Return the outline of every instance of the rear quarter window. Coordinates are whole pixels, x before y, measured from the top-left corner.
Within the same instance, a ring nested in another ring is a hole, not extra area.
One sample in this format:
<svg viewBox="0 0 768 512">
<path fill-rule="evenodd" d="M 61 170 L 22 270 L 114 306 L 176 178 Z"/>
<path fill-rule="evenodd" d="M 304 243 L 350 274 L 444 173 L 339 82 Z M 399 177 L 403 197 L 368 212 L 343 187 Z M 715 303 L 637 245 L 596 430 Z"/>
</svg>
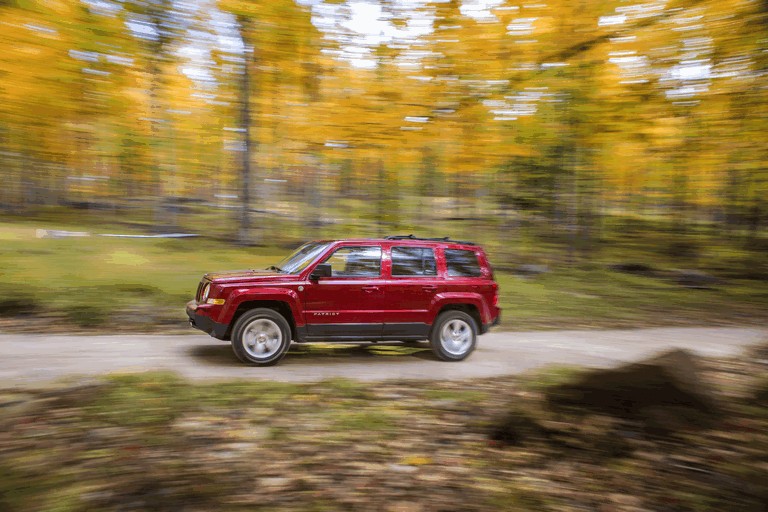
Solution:
<svg viewBox="0 0 768 512">
<path fill-rule="evenodd" d="M 478 277 L 482 276 L 482 271 L 477 256 L 474 251 L 469 250 L 451 249 L 444 250 L 448 276 L 467 277 Z"/>
</svg>

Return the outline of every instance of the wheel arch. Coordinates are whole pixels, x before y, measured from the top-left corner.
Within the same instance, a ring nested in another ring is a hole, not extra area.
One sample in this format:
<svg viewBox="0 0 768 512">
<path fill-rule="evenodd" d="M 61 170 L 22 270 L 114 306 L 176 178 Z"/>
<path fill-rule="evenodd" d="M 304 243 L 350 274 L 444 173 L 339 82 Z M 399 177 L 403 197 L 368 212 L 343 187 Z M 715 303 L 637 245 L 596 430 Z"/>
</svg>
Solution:
<svg viewBox="0 0 768 512">
<path fill-rule="evenodd" d="M 441 314 L 447 311 L 461 311 L 471 316 L 475 322 L 478 330 L 478 334 L 483 334 L 483 324 L 481 315 L 479 310 L 475 304 L 458 302 L 459 303 L 448 303 L 443 305 L 436 313 L 431 329 L 434 329 L 437 317 Z"/>
<path fill-rule="evenodd" d="M 241 316 L 246 312 L 253 309 L 260 308 L 272 309 L 281 314 L 286 320 L 290 326 L 292 339 L 297 339 L 297 335 L 296 322 L 291 307 L 287 302 L 275 300 L 247 300 L 240 303 L 237 307 L 227 328 L 225 339 L 230 340 L 233 327 Z"/>
<path fill-rule="evenodd" d="M 437 317 L 443 311 L 452 309 L 467 312 L 477 322 L 478 334 L 484 334 L 487 330 L 488 325 L 491 321 L 491 312 L 488 304 L 482 294 L 474 292 L 445 292 L 443 293 L 438 293 L 434 298 L 430 307 L 432 322 L 433 324 Z"/>
</svg>

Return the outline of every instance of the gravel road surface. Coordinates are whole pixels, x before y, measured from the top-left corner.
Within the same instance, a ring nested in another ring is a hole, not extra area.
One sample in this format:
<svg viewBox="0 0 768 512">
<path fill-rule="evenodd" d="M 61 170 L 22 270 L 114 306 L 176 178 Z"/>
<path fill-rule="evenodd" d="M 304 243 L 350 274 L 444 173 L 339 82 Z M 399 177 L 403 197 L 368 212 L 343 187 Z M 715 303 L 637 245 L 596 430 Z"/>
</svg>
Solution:
<svg viewBox="0 0 768 512">
<path fill-rule="evenodd" d="M 685 348 L 705 356 L 725 356 L 736 354 L 747 346 L 768 340 L 768 329 L 752 328 L 655 328 L 634 330 L 506 332 L 492 333 L 480 337 L 477 350 L 467 360 L 457 363 L 435 361 L 426 342 L 411 350 L 394 343 L 351 345 L 294 345 L 279 366 L 262 368 L 244 366 L 237 361 L 229 344 L 204 335 L 122 335 L 108 336 L 0 335 L 0 387 L 29 386 L 69 376 L 170 370 L 196 381 L 233 380 L 315 381 L 337 377 L 373 381 L 391 379 L 460 379 L 509 375 L 552 364 L 569 364 L 594 367 L 608 367 L 624 362 L 637 360 L 674 347 Z"/>
</svg>

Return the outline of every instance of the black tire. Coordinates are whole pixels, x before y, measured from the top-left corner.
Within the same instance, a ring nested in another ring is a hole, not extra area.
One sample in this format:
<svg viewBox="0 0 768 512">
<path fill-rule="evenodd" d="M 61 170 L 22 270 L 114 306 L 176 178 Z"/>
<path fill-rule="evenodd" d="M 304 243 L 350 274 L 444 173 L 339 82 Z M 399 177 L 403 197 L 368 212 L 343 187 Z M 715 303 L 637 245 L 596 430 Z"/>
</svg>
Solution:
<svg viewBox="0 0 768 512">
<path fill-rule="evenodd" d="M 291 328 L 287 321 L 281 314 L 274 310 L 265 308 L 258 308 L 246 312 L 238 319 L 233 328 L 231 338 L 232 347 L 235 354 L 241 362 L 259 366 L 268 366 L 276 364 L 286 355 L 291 343 Z"/>
<path fill-rule="evenodd" d="M 429 340 L 433 353 L 440 359 L 444 361 L 460 361 L 468 357 L 475 350 L 478 330 L 476 321 L 468 314 L 462 311 L 450 310 L 439 314 L 432 328 Z"/>
</svg>

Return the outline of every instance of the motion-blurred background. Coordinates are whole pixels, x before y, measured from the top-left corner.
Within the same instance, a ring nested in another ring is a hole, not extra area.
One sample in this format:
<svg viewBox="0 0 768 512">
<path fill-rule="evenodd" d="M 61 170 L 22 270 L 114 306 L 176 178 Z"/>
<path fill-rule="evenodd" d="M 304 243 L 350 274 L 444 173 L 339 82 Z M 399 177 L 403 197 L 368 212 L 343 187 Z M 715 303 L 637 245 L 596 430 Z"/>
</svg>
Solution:
<svg viewBox="0 0 768 512">
<path fill-rule="evenodd" d="M 515 326 L 582 326 L 750 320 L 765 314 L 768 236 L 768 146 L 765 134 L 768 116 L 768 3 L 755 0 L 550 0 L 523 2 L 511 0 L 294 0 L 1 0 L 0 9 L 0 209 L 2 315 L 89 327 L 107 322 L 122 326 L 173 325 L 204 270 L 269 265 L 305 239 L 414 233 L 474 240 L 484 245 L 498 270 L 506 306 L 516 308 Z M 125 235 L 198 234 L 190 239 L 34 238 L 37 229 Z"/>
</svg>

